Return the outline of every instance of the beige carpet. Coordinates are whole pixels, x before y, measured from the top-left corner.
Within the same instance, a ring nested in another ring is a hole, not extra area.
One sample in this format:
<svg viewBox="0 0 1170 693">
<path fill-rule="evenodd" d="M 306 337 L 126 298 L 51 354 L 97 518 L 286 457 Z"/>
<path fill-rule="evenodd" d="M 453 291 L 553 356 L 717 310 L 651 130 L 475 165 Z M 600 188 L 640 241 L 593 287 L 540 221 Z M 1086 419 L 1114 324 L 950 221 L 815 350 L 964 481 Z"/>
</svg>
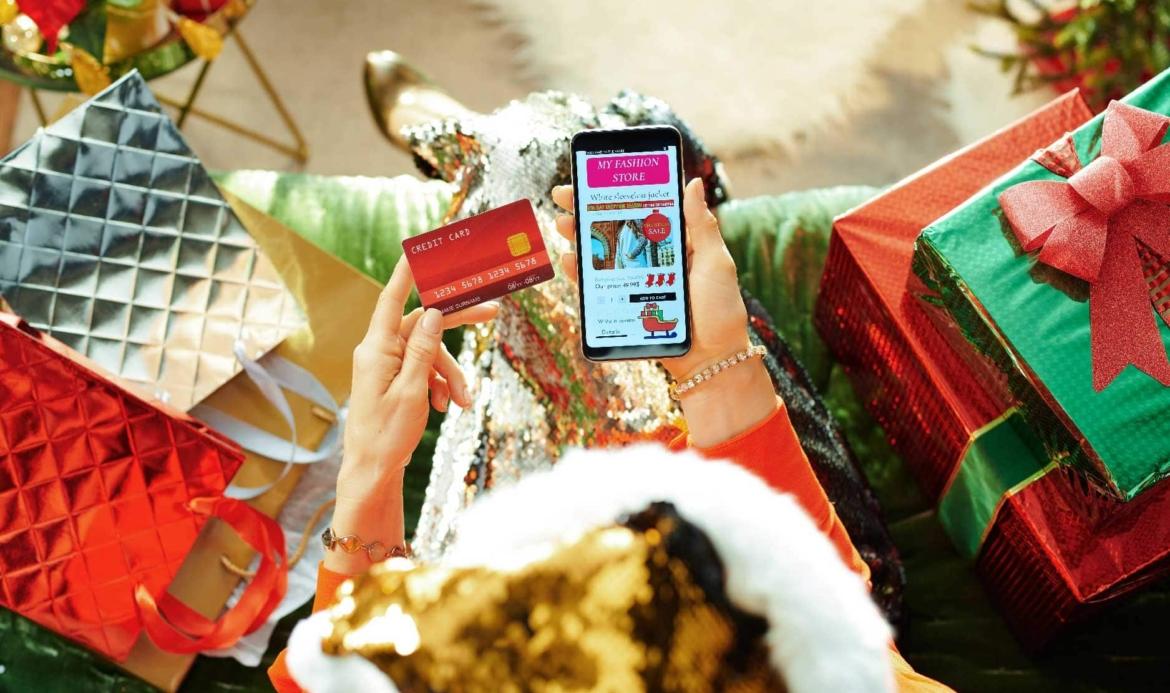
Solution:
<svg viewBox="0 0 1170 693">
<path fill-rule="evenodd" d="M 846 0 L 818 3 L 778 1 L 771 3 L 741 3 L 737 14 L 713 22 L 691 16 L 674 24 L 689 35 L 677 37 L 671 60 L 684 56 L 678 75 L 699 84 L 718 85 L 678 99 L 678 108 L 723 155 L 738 195 L 748 195 L 843 183 L 888 183 L 975 137 L 1005 124 L 1044 97 L 1009 99 L 1007 82 L 992 63 L 969 53 L 970 42 L 1005 39 L 977 22 L 960 0 Z M 344 0 L 260 0 L 242 30 L 303 127 L 313 153 L 305 170 L 327 174 L 393 175 L 414 172 L 411 160 L 380 139 L 368 114 L 360 78 L 363 56 L 370 50 L 390 48 L 404 54 L 472 108 L 486 110 L 536 89 L 586 84 L 598 97 L 630 85 L 662 94 L 648 68 L 614 69 L 614 60 L 580 61 L 570 76 L 543 59 L 552 50 L 549 37 L 571 37 L 583 18 L 530 8 L 522 22 L 478 0 Z M 235 45 L 230 42 L 209 76 L 201 105 L 282 135 L 275 114 L 260 94 Z M 193 147 L 212 168 L 292 168 L 289 158 L 192 118 L 186 132 Z M 820 6 L 864 8 L 853 22 L 870 21 L 883 30 L 827 31 Z M 194 78 L 194 65 L 151 84 L 157 91 L 178 96 Z M 772 119 L 755 105 L 727 94 L 761 94 L 793 116 Z M 35 130 L 35 117 L 25 98 L 17 117 L 13 142 L 27 138 Z M 821 89 L 808 76 L 826 73 L 818 59 L 844 73 Z M 862 52 L 845 38 L 862 36 L 876 37 Z M 861 85 L 855 95 L 827 94 L 851 84 Z M 704 42 L 720 43 L 717 62 Z M 598 2 L 574 4 L 600 14 Z M 735 40 L 740 27 L 752 41 Z"/>
</svg>

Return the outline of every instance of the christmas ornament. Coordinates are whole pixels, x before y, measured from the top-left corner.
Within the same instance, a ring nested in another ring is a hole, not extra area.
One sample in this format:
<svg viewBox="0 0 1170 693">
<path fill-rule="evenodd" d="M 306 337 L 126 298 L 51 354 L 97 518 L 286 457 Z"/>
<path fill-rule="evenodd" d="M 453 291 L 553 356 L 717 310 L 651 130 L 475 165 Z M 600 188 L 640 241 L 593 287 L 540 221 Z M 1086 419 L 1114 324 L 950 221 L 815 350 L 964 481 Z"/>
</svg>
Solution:
<svg viewBox="0 0 1170 693">
<path fill-rule="evenodd" d="M 73 71 L 75 81 L 80 91 L 85 94 L 94 95 L 108 87 L 111 82 L 108 69 L 92 55 L 80 48 L 72 47 L 70 51 L 71 57 L 70 65 Z"/>
<path fill-rule="evenodd" d="M 1020 48 L 1016 53 L 984 52 L 1000 61 L 1003 69 L 1014 73 L 1014 87 L 1017 92 L 1048 86 L 1063 91 L 1080 87 L 1095 110 L 1103 109 L 1112 99 L 1118 99 L 1170 66 L 1170 0 L 1092 0 L 1016 2 L 1012 0 L 984 0 L 974 5 L 978 11 L 1009 22 L 1018 37 Z"/>
<path fill-rule="evenodd" d="M 22 12 L 33 20 L 40 32 L 46 39 L 46 53 L 50 55 L 56 51 L 59 32 L 77 17 L 86 7 L 86 0 L 20 0 L 19 5 Z"/>
<path fill-rule="evenodd" d="M 14 20 L 20 13 L 19 8 L 14 0 L 0 0 L 0 25 L 4 25 Z"/>
<path fill-rule="evenodd" d="M 249 10 L 255 0 L 230 0 L 226 2 L 213 2 L 184 6 L 192 12 L 185 14 L 173 8 L 168 0 L 131 0 L 126 2 L 97 0 L 26 0 L 17 6 L 26 13 L 36 32 L 30 32 L 25 23 L 4 22 L 5 50 L 0 56 L 5 69 L 18 73 L 34 88 L 65 89 L 72 87 L 90 95 L 101 88 L 105 79 L 115 79 L 136 68 L 148 80 L 171 72 L 194 59 L 214 60 L 221 51 L 224 37 L 236 21 Z M 12 4 L 0 5 L 0 13 L 10 11 Z M 78 57 L 78 49 L 93 58 Z M 103 69 L 94 68 L 94 61 Z"/>
<path fill-rule="evenodd" d="M 216 59 L 223 48 L 223 36 L 214 29 L 185 17 L 179 17 L 176 22 L 178 32 L 199 58 L 210 61 Z"/>
<path fill-rule="evenodd" d="M 35 23 L 28 15 L 20 14 L 13 20 L 5 24 L 2 29 L 2 36 L 4 47 L 8 51 L 19 54 L 36 52 L 41 46 L 43 42 L 41 34 Z"/>
<path fill-rule="evenodd" d="M 668 238 L 671 232 L 671 226 L 668 218 L 657 210 L 653 210 L 643 221 L 642 232 L 649 241 L 656 243 L 660 243 Z"/>
</svg>

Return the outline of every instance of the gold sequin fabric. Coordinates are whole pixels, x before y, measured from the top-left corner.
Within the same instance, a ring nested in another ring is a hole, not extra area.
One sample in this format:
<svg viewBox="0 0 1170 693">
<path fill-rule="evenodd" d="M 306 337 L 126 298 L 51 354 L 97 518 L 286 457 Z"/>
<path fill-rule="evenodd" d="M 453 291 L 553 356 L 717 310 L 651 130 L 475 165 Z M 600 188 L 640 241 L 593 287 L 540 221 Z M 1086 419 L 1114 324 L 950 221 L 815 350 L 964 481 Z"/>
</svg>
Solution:
<svg viewBox="0 0 1170 693">
<path fill-rule="evenodd" d="M 517 549 L 499 556 L 494 565 L 462 568 L 421 567 L 405 562 L 388 562 L 342 586 L 339 601 L 330 609 L 331 629 L 321 645 L 328 655 L 357 654 L 369 660 L 390 677 L 401 691 L 783 691 L 781 679 L 770 665 L 762 637 L 767 623 L 734 608 L 723 593 L 721 564 L 703 533 L 677 515 L 669 504 L 656 504 L 626 522 L 588 531 L 574 541 Z"/>
</svg>

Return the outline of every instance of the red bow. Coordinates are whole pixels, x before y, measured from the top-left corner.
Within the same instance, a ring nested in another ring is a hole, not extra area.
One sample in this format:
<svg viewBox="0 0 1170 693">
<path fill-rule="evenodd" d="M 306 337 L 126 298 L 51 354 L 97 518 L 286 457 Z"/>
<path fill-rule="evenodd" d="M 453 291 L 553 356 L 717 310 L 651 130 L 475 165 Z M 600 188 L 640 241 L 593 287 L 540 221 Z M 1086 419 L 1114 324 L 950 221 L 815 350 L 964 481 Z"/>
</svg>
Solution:
<svg viewBox="0 0 1170 693">
<path fill-rule="evenodd" d="M 1094 388 L 1100 391 L 1131 363 L 1164 385 L 1170 385 L 1170 366 L 1156 320 L 1150 315 L 1152 299 L 1138 244 L 1165 262 L 1170 256 L 1170 145 L 1160 145 L 1170 123 L 1170 118 L 1114 101 L 1105 112 L 1100 156 L 1082 169 L 1074 151 L 1067 181 L 1030 181 L 1014 186 L 1000 194 L 999 202 L 1024 251 L 1040 250 L 1038 261 L 1083 279 L 1090 283 L 1090 322 Z"/>
</svg>

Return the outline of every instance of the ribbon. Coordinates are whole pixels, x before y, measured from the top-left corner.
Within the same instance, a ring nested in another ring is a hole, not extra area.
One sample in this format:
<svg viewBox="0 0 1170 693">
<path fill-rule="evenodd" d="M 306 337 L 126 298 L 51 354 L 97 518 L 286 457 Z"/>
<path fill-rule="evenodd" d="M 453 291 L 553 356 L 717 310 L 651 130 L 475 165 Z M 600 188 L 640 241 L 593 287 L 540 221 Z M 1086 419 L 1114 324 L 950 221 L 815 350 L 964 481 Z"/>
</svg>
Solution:
<svg viewBox="0 0 1170 693">
<path fill-rule="evenodd" d="M 1103 115 L 1101 155 L 1083 168 L 1073 151 L 1071 156 L 1050 152 L 1039 163 L 1060 162 L 1054 172 L 1067 177 L 1067 181 L 1028 181 L 1012 187 L 1000 194 L 999 203 L 1024 252 L 1040 251 L 1037 260 L 1090 283 L 1090 324 L 1094 390 L 1101 391 L 1131 363 L 1164 385 L 1170 385 L 1170 361 L 1162 344 L 1158 323 L 1149 313 L 1154 299 L 1141 253 L 1152 254 L 1163 267 L 1170 256 L 1170 147 L 1160 144 L 1170 124 L 1169 117 L 1113 101 Z M 1170 324 L 1170 315 L 1159 312 L 1163 320 Z"/>
<path fill-rule="evenodd" d="M 1055 463 L 1045 463 L 1046 457 L 1034 431 L 1014 407 L 972 433 L 941 494 L 936 512 L 941 524 L 963 557 L 972 560 L 977 557 L 1006 500 L 1021 491 L 1056 467 Z"/>
<path fill-rule="evenodd" d="M 270 353 L 258 360 L 249 359 L 241 344 L 236 344 L 235 355 L 244 371 L 265 398 L 279 412 L 290 432 L 290 437 L 286 439 L 254 426 L 212 407 L 200 403 L 189 412 L 231 439 L 246 450 L 274 460 L 284 460 L 284 467 L 276 479 L 260 486 L 246 488 L 233 484 L 223 491 L 226 497 L 242 500 L 248 500 L 260 496 L 285 478 L 294 465 L 314 464 L 331 458 L 341 450 L 346 411 L 312 373 L 274 353 Z M 326 410 L 334 416 L 335 422 L 314 451 L 297 445 L 297 424 L 284 390 L 293 392 Z"/>
</svg>

